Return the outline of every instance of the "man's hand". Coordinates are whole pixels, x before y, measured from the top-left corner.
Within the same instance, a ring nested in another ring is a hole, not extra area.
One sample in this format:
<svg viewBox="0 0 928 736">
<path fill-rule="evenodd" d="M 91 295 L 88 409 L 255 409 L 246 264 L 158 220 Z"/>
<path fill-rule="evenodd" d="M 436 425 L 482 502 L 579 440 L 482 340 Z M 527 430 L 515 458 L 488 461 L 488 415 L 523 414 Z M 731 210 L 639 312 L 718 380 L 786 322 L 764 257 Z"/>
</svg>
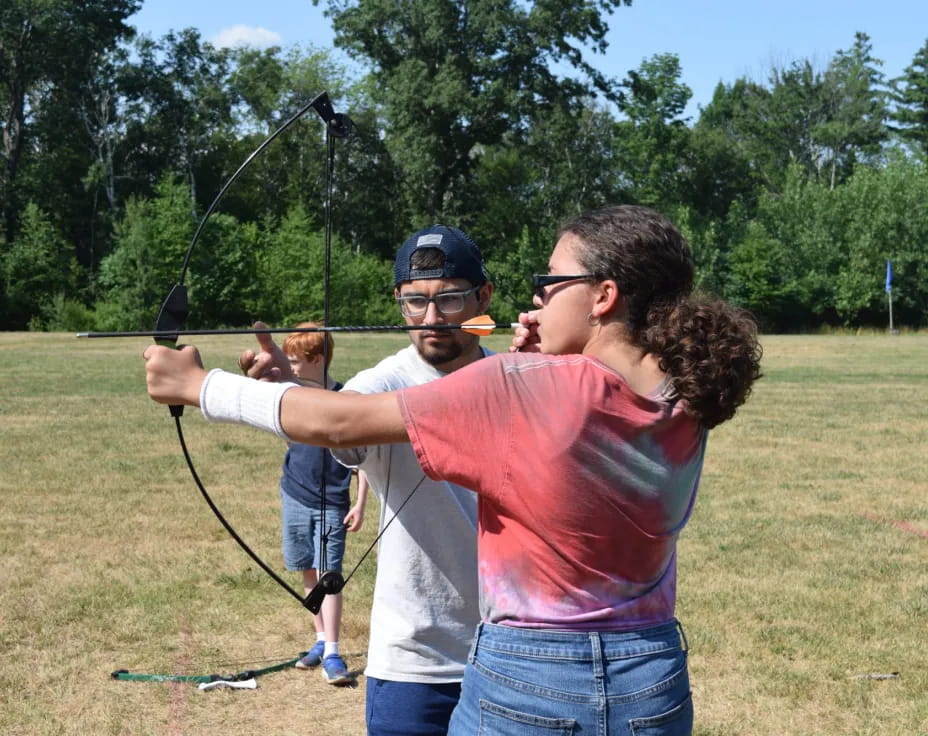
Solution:
<svg viewBox="0 0 928 736">
<path fill-rule="evenodd" d="M 150 345 L 143 354 L 146 364 L 146 381 L 150 398 L 159 403 L 171 405 L 180 405 L 199 406 L 200 389 L 206 374 L 198 350 L 192 346 L 186 346 L 176 350 L 164 346 Z"/>
<path fill-rule="evenodd" d="M 295 380 L 289 361 L 281 349 L 274 341 L 271 335 L 266 333 L 255 334 L 259 347 L 258 353 L 248 348 L 241 355 L 239 361 L 240 368 L 246 376 L 260 380 L 271 382 Z M 252 326 L 256 329 L 262 329 L 267 327 L 264 322 L 258 321 Z"/>
<path fill-rule="evenodd" d="M 509 348 L 509 352 L 540 352 L 540 338 L 537 333 L 538 322 L 537 317 L 537 310 L 519 314 L 518 319 L 520 326 L 515 329 L 511 344 Z"/>
</svg>

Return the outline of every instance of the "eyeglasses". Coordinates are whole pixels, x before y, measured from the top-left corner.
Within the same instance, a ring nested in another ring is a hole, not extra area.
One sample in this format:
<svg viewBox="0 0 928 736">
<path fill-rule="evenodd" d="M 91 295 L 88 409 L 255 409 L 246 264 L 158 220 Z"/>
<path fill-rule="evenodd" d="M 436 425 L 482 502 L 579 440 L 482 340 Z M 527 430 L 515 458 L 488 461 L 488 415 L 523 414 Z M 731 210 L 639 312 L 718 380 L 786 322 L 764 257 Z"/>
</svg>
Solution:
<svg viewBox="0 0 928 736">
<path fill-rule="evenodd" d="M 544 302 L 545 298 L 545 288 L 550 285 L 571 281 L 593 279 L 596 277 L 592 274 L 553 275 L 551 274 L 534 274 L 532 278 L 533 295 Z"/>
<path fill-rule="evenodd" d="M 417 317 L 425 314 L 430 303 L 434 303 L 438 311 L 445 315 L 458 313 L 463 311 L 466 298 L 478 291 L 481 287 L 477 286 L 465 291 L 453 292 L 443 292 L 431 297 L 419 295 L 400 296 L 396 298 L 404 315 L 410 317 Z"/>
</svg>

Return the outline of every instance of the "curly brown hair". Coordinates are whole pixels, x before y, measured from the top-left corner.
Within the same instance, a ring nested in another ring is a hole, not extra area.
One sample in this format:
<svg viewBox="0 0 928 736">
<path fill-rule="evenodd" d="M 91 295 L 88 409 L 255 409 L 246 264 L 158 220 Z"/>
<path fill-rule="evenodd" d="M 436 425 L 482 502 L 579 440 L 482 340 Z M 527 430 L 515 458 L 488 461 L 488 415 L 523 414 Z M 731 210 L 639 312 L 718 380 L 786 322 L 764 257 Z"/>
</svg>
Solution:
<svg viewBox="0 0 928 736">
<path fill-rule="evenodd" d="M 720 299 L 705 295 L 693 295 L 694 267 L 689 245 L 677 229 L 662 215 L 646 207 L 631 205 L 619 205 L 585 212 L 565 222 L 558 234 L 572 233 L 581 240 L 575 255 L 581 267 L 597 279 L 616 281 L 626 312 L 625 330 L 633 344 L 658 358 L 660 368 L 668 374 L 675 396 L 685 401 L 687 410 L 706 428 L 711 428 L 731 418 L 749 396 L 753 382 L 761 377 L 760 362 L 762 354 L 755 321 L 749 313 L 735 308 Z"/>
<path fill-rule="evenodd" d="M 720 300 L 706 295 L 692 295 L 668 309 L 655 311 L 653 322 L 642 333 L 642 348 L 658 357 L 660 369 L 669 374 L 674 395 L 686 401 L 687 411 L 697 417 L 703 426 L 711 428 L 733 417 L 737 408 L 745 402 L 751 392 L 753 382 L 761 377 L 760 366 L 762 350 L 757 337 L 757 326 L 751 315 Z"/>
</svg>

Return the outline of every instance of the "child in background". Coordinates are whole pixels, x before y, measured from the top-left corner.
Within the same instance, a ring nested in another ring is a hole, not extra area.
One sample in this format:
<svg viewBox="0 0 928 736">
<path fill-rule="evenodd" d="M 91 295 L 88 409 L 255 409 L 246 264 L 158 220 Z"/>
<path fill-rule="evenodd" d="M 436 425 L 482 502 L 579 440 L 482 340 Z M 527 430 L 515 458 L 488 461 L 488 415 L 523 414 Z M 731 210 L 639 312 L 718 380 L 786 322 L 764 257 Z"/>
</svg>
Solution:
<svg viewBox="0 0 928 736">
<path fill-rule="evenodd" d="M 358 500 L 354 506 L 350 506 L 350 484 L 352 471 L 336 462 L 324 448 L 292 442 L 285 455 L 280 483 L 282 510 L 282 548 L 287 570 L 302 572 L 304 589 L 308 596 L 323 571 L 341 571 L 347 532 L 361 529 L 368 488 L 366 476 L 358 472 Z M 333 685 L 347 684 L 351 677 L 338 649 L 342 611 L 342 596 L 326 595 L 319 613 L 312 616 L 317 639 L 310 651 L 295 664 L 304 670 L 322 664 L 324 676 Z M 298 381 L 305 386 L 321 387 L 333 354 L 334 342 L 330 333 L 291 333 L 282 345 Z M 329 377 L 325 388 L 337 391 L 343 386 Z M 326 559 L 322 559 L 322 533 L 327 533 Z M 316 327 L 316 323 L 304 322 L 297 327 Z M 324 516 L 323 511 L 322 481 L 325 477 Z"/>
</svg>

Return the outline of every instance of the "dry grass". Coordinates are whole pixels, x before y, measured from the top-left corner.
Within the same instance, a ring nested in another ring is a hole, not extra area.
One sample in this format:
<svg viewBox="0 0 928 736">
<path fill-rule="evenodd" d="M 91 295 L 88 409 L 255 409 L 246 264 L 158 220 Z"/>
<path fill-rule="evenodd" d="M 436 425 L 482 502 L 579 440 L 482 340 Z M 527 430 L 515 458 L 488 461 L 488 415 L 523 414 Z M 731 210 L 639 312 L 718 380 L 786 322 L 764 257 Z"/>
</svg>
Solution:
<svg viewBox="0 0 928 736">
<path fill-rule="evenodd" d="M 928 395 L 928 340 L 923 337 L 767 337 L 764 378 L 735 421 L 722 427 L 712 436 L 700 500 L 680 548 L 680 613 L 690 637 L 699 734 L 928 734 L 928 670 L 921 647 L 928 625 L 928 540 L 913 530 L 928 530 L 928 423 L 923 406 Z M 898 672 L 896 680 L 876 680 L 857 676 Z M 908 523 L 912 532 L 896 527 L 894 522 Z"/>
<path fill-rule="evenodd" d="M 256 691 L 200 692 L 190 684 L 121 682 L 108 678 L 111 671 L 208 674 L 236 672 L 290 659 L 311 644 L 309 614 L 271 582 L 237 547 L 206 507 L 187 473 L 167 410 L 146 400 L 141 356 L 144 341 L 79 342 L 66 335 L 0 334 L 0 421 L 3 425 L 0 548 L 4 563 L 0 579 L 0 732 L 7 734 L 131 734 L 248 733 L 315 733 L 314 718 L 344 734 L 363 732 L 363 689 L 329 687 L 318 672 L 284 671 L 263 676 Z M 277 439 L 236 427 L 206 426 L 198 412 L 188 411 L 183 422 L 193 458 L 211 496 L 243 538 L 299 591 L 299 576 L 284 572 L 280 561 L 278 480 L 284 445 Z M 342 647 L 351 669 L 364 670 L 374 560 L 367 562 L 346 589 Z M 352 565 L 374 537 L 378 512 L 375 499 L 369 506 L 364 530 L 350 539 L 346 563 Z M 232 368 L 240 344 L 215 340 L 202 342 L 208 363 Z M 355 370 L 346 354 L 334 369 Z"/>
<path fill-rule="evenodd" d="M 309 622 L 306 613 L 259 572 L 214 520 L 187 475 L 166 410 L 143 396 L 142 341 L 79 341 L 65 335 L 0 333 L 0 556 L 0 732 L 7 734 L 362 734 L 363 676 L 357 689 L 329 687 L 318 673 L 289 670 L 262 676 L 257 690 L 200 692 L 192 685 L 113 681 L 110 671 L 225 673 L 292 657 L 308 645 Z M 712 435 L 700 499 L 680 546 L 679 613 L 689 637 L 699 735 L 759 734 L 928 734 L 928 669 L 921 646 L 928 628 L 928 336 L 767 337 L 764 378 L 738 417 Z M 207 486 L 233 524 L 264 558 L 280 569 L 277 483 L 283 447 L 276 439 L 240 427 L 206 426 L 195 411 L 184 418 L 192 454 Z M 363 669 L 374 562 L 366 564 L 347 588 L 343 649 L 350 667 Z M 339 338 L 332 373 L 342 378 L 405 344 L 402 335 Z M 232 367 L 242 342 L 213 338 L 199 342 L 209 366 Z M 349 566 L 371 540 L 378 513 L 373 501 L 364 531 L 348 540 Z M 876 680 L 856 676 L 893 671 L 896 679 Z"/>
</svg>

